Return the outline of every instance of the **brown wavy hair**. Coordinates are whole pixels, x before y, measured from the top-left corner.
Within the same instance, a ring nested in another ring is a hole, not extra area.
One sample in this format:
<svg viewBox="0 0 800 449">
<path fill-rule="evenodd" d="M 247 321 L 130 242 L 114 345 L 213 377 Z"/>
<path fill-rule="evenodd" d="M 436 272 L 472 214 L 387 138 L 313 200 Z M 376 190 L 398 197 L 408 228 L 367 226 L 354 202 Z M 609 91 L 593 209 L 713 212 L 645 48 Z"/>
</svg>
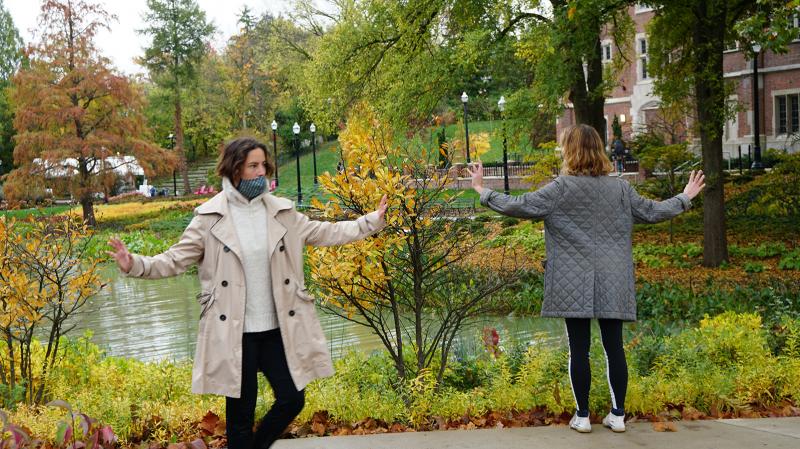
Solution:
<svg viewBox="0 0 800 449">
<path fill-rule="evenodd" d="M 602 140 L 596 130 L 588 125 L 581 124 L 568 127 L 561 133 L 561 142 L 563 161 L 561 173 L 566 175 L 585 176 L 600 176 L 609 174 L 613 169 L 611 162 L 605 152 Z"/>
<path fill-rule="evenodd" d="M 235 177 L 238 177 L 249 152 L 254 149 L 260 149 L 264 151 L 266 160 L 266 176 L 269 177 L 274 173 L 275 165 L 265 144 L 253 138 L 246 137 L 236 139 L 229 142 L 225 146 L 218 161 L 217 168 L 218 176 L 227 177 L 232 183 Z"/>
</svg>

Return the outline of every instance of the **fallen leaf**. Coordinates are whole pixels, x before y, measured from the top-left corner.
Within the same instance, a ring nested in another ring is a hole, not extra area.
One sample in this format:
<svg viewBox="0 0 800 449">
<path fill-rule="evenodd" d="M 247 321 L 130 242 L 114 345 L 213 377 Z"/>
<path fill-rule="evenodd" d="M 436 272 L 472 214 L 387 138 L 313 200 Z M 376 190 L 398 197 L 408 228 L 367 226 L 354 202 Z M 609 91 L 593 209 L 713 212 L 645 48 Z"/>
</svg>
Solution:
<svg viewBox="0 0 800 449">
<path fill-rule="evenodd" d="M 197 426 L 203 436 L 207 436 L 215 434 L 215 432 L 217 425 L 220 421 L 219 417 L 215 414 L 213 412 L 209 411 L 200 421 Z"/>
<path fill-rule="evenodd" d="M 696 420 L 701 419 L 705 416 L 703 413 L 692 407 L 686 407 L 682 412 L 682 416 L 681 416 L 683 420 Z"/>
<path fill-rule="evenodd" d="M 353 433 L 353 429 L 349 426 L 344 426 L 340 428 L 333 434 L 336 436 L 341 436 L 352 435 Z"/>
<path fill-rule="evenodd" d="M 207 446 L 203 440 L 198 438 L 198 439 L 193 440 L 189 445 L 190 449 L 208 449 Z"/>
<path fill-rule="evenodd" d="M 323 436 L 325 433 L 326 427 L 323 423 L 319 422 L 313 422 L 311 425 L 311 431 L 319 436 Z"/>
<path fill-rule="evenodd" d="M 659 432 L 677 432 L 677 427 L 674 422 L 670 421 L 660 421 L 658 422 L 653 422 L 652 424 L 654 431 Z"/>
</svg>

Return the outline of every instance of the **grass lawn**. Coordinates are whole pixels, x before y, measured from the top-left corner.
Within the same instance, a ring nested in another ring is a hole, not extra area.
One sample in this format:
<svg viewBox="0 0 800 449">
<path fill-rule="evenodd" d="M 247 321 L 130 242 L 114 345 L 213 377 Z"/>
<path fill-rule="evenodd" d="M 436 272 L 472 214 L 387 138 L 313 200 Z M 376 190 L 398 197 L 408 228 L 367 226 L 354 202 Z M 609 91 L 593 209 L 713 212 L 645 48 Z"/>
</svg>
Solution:
<svg viewBox="0 0 800 449">
<path fill-rule="evenodd" d="M 48 215 L 56 215 L 67 211 L 73 207 L 69 205 L 58 205 L 55 206 L 15 210 L 8 210 L 0 211 L 0 216 L 21 219 L 27 218 L 28 216 L 35 215 L 47 216 Z"/>
<path fill-rule="evenodd" d="M 500 131 L 501 121 L 483 121 L 481 122 L 470 123 L 470 135 L 481 133 L 488 133 L 490 137 L 490 150 L 481 157 L 484 162 L 502 162 L 502 137 Z M 296 160 L 292 159 L 280 165 L 278 171 L 279 185 L 275 195 L 293 199 L 297 198 L 297 177 Z M 338 141 L 329 141 L 318 146 L 316 154 L 318 175 L 327 172 L 335 172 L 339 158 Z M 304 204 L 312 197 L 319 195 L 319 191 L 313 184 L 313 157 L 310 151 L 300 156 L 300 175 Z M 509 145 L 509 159 L 519 158 L 534 151 L 526 144 L 518 149 Z M 427 147 L 437 144 L 426 137 L 424 138 L 417 137 L 409 143 Z M 447 126 L 446 134 L 449 139 L 455 138 L 460 131 L 460 125 L 456 124 Z M 474 191 L 469 190 L 464 192 L 464 199 L 478 198 Z M 465 155 L 454 155 L 454 162 L 465 161 Z M 433 138 L 437 138 L 434 133 Z"/>
</svg>

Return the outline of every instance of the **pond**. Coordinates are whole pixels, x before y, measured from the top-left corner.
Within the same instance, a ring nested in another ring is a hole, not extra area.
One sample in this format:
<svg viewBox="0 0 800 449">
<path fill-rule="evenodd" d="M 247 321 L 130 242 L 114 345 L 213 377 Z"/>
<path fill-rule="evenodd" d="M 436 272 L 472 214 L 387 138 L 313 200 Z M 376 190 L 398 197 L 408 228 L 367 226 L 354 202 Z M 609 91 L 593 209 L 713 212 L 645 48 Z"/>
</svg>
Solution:
<svg viewBox="0 0 800 449">
<path fill-rule="evenodd" d="M 185 275 L 159 280 L 147 280 L 128 278 L 120 275 L 115 267 L 107 266 L 102 273 L 109 281 L 105 288 L 88 302 L 74 323 L 76 327 L 69 335 L 76 336 L 88 330 L 92 332 L 92 340 L 112 356 L 129 357 L 147 361 L 167 359 L 176 360 L 191 358 L 194 353 L 199 307 L 194 298 L 199 289 L 199 281 L 196 275 Z M 496 328 L 501 336 L 501 345 L 506 344 L 508 339 L 519 341 L 534 341 L 546 344 L 563 344 L 564 336 L 563 320 L 530 317 L 490 316 L 463 330 L 459 338 L 474 345 L 484 326 Z M 321 310 L 319 316 L 334 358 L 351 349 L 370 351 L 382 349 L 381 341 L 366 328 Z"/>
</svg>

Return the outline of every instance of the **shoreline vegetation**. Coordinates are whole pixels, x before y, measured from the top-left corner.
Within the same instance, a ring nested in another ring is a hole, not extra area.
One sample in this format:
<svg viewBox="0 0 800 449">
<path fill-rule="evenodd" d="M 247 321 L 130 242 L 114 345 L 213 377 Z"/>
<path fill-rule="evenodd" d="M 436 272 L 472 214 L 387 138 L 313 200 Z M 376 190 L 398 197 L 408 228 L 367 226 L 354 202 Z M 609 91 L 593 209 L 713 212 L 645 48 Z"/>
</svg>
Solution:
<svg viewBox="0 0 800 449">
<path fill-rule="evenodd" d="M 456 350 L 442 385 L 436 385 L 432 370 L 424 370 L 408 383 L 399 383 L 388 356 L 377 351 L 371 354 L 352 352 L 336 362 L 336 375 L 309 385 L 305 409 L 289 428 L 287 437 L 358 434 L 409 431 L 548 425 L 567 423 L 573 406 L 566 367 L 567 349 L 502 341 L 502 351 L 485 344 L 474 350 Z M 637 328 L 627 340 L 630 379 L 626 410 L 631 418 L 669 430 L 671 420 L 800 416 L 800 318 L 783 318 L 769 329 L 758 314 L 724 312 L 665 337 L 654 337 L 645 326 Z M 224 398 L 193 395 L 190 391 L 191 361 L 147 363 L 125 358 L 108 357 L 86 336 L 65 341 L 61 362 L 51 376 L 50 399 L 63 399 L 75 410 L 111 427 L 121 447 L 141 447 L 141 443 L 163 446 L 200 439 L 210 447 L 220 447 L 224 438 Z M 66 413 L 58 407 L 18 405 L 7 411 L 10 421 L 50 445 L 58 440 L 58 423 Z M 608 387 L 602 375 L 605 366 L 599 341 L 595 335 L 591 355 L 593 377 L 590 407 L 594 421 L 607 413 Z M 272 400 L 270 390 L 261 382 L 257 412 L 265 412 Z"/>
</svg>

